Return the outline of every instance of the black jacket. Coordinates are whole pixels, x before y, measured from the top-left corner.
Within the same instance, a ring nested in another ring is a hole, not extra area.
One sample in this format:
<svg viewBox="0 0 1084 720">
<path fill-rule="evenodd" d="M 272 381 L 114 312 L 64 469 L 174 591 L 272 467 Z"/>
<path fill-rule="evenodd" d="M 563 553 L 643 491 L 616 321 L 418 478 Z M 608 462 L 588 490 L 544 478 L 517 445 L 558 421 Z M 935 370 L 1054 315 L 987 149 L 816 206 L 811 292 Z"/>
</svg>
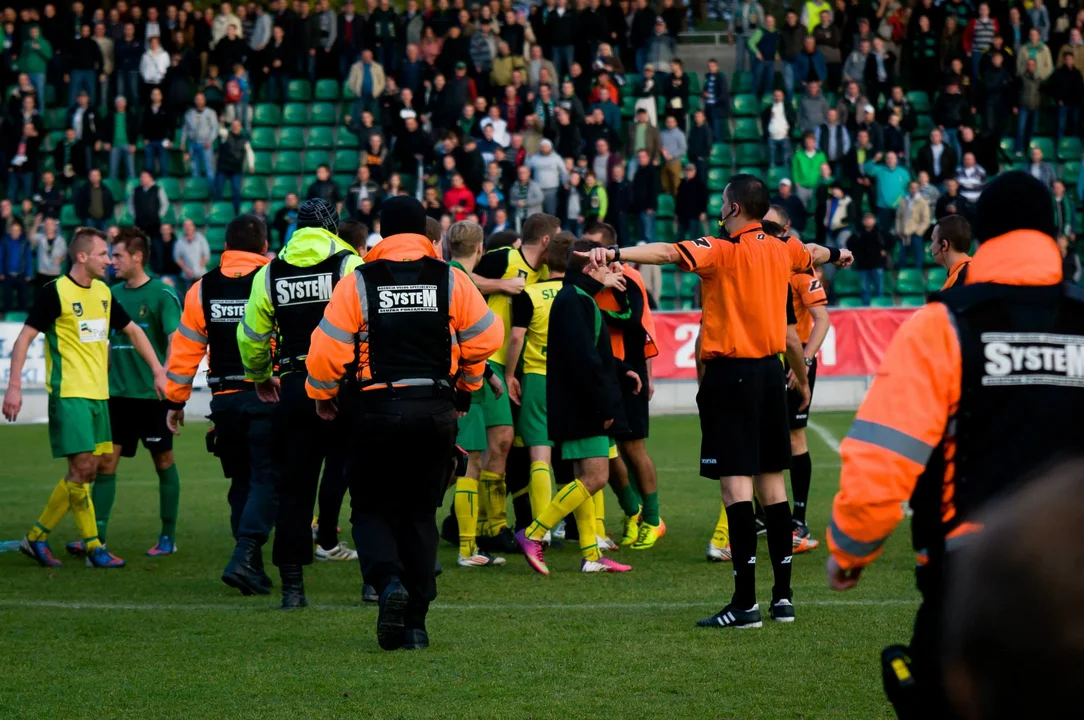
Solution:
<svg viewBox="0 0 1084 720">
<path fill-rule="evenodd" d="M 935 219 L 939 220 L 950 214 L 958 214 L 963 216 L 971 222 L 974 222 L 974 205 L 967 199 L 959 194 L 953 197 L 945 193 L 937 201 L 934 214 Z"/>
<path fill-rule="evenodd" d="M 631 196 L 632 206 L 639 212 L 657 209 L 658 181 L 657 169 L 652 165 L 645 167 L 639 167 L 631 182 Z"/>
<path fill-rule="evenodd" d="M 694 220 L 707 211 L 708 201 L 708 191 L 704 180 L 698 176 L 691 180 L 685 178 L 680 182 L 675 201 L 675 216 L 680 221 Z"/>
<path fill-rule="evenodd" d="M 86 144 L 76 139 L 66 153 L 65 148 L 65 142 L 61 141 L 53 150 L 55 172 L 58 179 L 65 179 L 65 159 L 67 156 L 67 164 L 72 165 L 73 177 L 67 181 L 81 180 L 87 176 L 88 169 L 86 163 Z"/>
<path fill-rule="evenodd" d="M 931 184 L 940 185 L 948 178 L 956 176 L 956 169 L 959 163 L 956 151 L 952 145 L 943 142 L 944 149 L 941 156 L 940 173 L 935 173 L 933 163 L 933 151 L 929 145 L 925 146 L 919 150 L 915 165 L 915 172 L 925 171 L 929 174 Z"/>
<path fill-rule="evenodd" d="M 152 107 L 148 106 L 144 109 L 142 119 L 142 137 L 144 141 L 159 141 L 167 139 L 171 139 L 176 126 L 173 119 L 168 113 L 164 105 L 155 112 Z"/>
<path fill-rule="evenodd" d="M 932 109 L 932 116 L 935 123 L 948 129 L 956 129 L 961 125 L 970 124 L 971 116 L 970 106 L 965 95 L 961 92 L 957 94 L 942 93 L 936 100 Z"/>
<path fill-rule="evenodd" d="M 857 270 L 872 270 L 884 268 L 886 259 L 881 253 L 886 250 L 886 243 L 882 231 L 875 226 L 873 230 L 869 231 L 862 227 L 847 240 L 847 249 L 854 254 L 854 265 Z"/>
<path fill-rule="evenodd" d="M 101 118 L 97 125 L 98 132 L 94 140 L 111 144 L 114 138 L 116 112 L 111 112 Z M 129 145 L 139 145 L 139 113 L 129 108 L 125 112 L 125 123 Z M 84 141 L 86 141 L 86 125 L 84 125 Z"/>
<path fill-rule="evenodd" d="M 90 192 L 90 183 L 88 182 L 80 186 L 75 193 L 74 198 L 74 207 L 77 217 L 84 221 L 89 218 Z M 102 200 L 104 217 L 109 218 L 113 215 L 115 204 L 115 200 L 109 188 L 103 183 L 100 187 L 102 192 Z"/>
<path fill-rule="evenodd" d="M 239 174 L 243 172 L 246 155 L 245 147 L 249 140 L 242 134 L 236 135 L 230 132 L 224 140 L 220 141 L 216 169 L 226 175 Z"/>
<path fill-rule="evenodd" d="M 554 10 L 549 13 L 545 27 L 547 41 L 554 46 L 574 45 L 577 37 L 577 13 L 569 6 L 562 17 Z"/>
<path fill-rule="evenodd" d="M 79 38 L 71 44 L 71 70 L 90 70 L 100 74 L 103 68 L 103 59 L 100 47 L 93 38 Z"/>
<path fill-rule="evenodd" d="M 690 127 L 687 139 L 687 155 L 691 161 L 695 161 L 699 159 L 706 159 L 710 156 L 713 140 L 711 125 L 707 122 L 699 126 L 693 122 Z"/>
<path fill-rule="evenodd" d="M 1052 74 L 1049 83 L 1051 94 L 1055 100 L 1061 102 L 1070 107 L 1080 107 L 1084 102 L 1084 78 L 1078 68 L 1070 69 L 1063 65 Z"/>
<path fill-rule="evenodd" d="M 627 425 L 617 373 L 617 363 L 612 355 L 611 342 L 601 312 L 593 299 L 594 295 L 603 289 L 601 284 L 577 270 L 569 270 L 550 310 L 550 333 L 547 356 L 547 407 L 549 438 L 556 442 L 578 440 L 598 436 L 611 436 L 626 429 Z M 611 420 L 613 424 L 605 428 L 606 422 Z"/>
</svg>

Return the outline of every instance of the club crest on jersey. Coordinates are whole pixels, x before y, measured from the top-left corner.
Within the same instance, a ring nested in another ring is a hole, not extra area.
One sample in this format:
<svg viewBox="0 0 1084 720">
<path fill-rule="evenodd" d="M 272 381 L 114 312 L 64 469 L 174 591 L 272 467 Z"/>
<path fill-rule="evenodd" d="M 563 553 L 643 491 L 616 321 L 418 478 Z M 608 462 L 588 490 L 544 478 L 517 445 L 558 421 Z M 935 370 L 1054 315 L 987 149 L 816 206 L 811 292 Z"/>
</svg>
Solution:
<svg viewBox="0 0 1084 720">
<path fill-rule="evenodd" d="M 149 313 L 149 308 L 145 305 L 140 305 L 139 312 L 139 318 L 146 318 Z"/>
<path fill-rule="evenodd" d="M 1084 336 L 1044 333 L 1011 333 L 989 332 L 981 334 L 984 362 L 982 382 L 983 386 L 998 386 L 1041 385 L 1065 387 L 1084 387 Z"/>
<path fill-rule="evenodd" d="M 427 285 L 398 285 L 382 287 L 378 292 L 378 313 L 385 314 L 411 312 L 437 312 L 439 309 L 437 301 L 437 285 L 425 284 Z"/>
<path fill-rule="evenodd" d="M 72 302 L 72 310 L 73 314 L 77 317 L 82 317 L 83 313 L 83 308 L 81 302 Z"/>
<path fill-rule="evenodd" d="M 101 301 L 103 312 L 108 312 L 109 308 L 109 301 L 107 300 L 101 300 Z"/>
<path fill-rule="evenodd" d="M 210 322 L 227 323 L 235 323 L 240 321 L 244 315 L 247 302 L 247 299 L 229 299 L 225 300 L 214 300 L 210 301 L 210 312 L 211 310 Z"/>
<path fill-rule="evenodd" d="M 330 301 L 333 289 L 332 275 L 327 273 L 316 274 L 281 278 L 276 281 L 274 288 L 276 299 L 280 305 L 295 305 Z"/>
</svg>

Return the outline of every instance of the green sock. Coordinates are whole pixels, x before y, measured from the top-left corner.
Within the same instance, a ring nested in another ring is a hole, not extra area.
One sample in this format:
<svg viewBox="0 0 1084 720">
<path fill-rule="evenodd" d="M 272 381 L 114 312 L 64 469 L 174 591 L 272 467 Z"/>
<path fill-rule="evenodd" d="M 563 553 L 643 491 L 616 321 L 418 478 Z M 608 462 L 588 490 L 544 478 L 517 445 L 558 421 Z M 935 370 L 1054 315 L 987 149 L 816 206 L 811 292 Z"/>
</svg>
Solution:
<svg viewBox="0 0 1084 720">
<path fill-rule="evenodd" d="M 116 493 L 116 474 L 98 474 L 91 487 L 91 501 L 94 507 L 98 538 L 102 544 L 106 543 L 107 528 Z"/>
<path fill-rule="evenodd" d="M 634 487 L 631 481 L 625 487 L 619 489 L 615 488 L 615 493 L 618 498 L 619 504 L 626 517 L 631 517 L 640 512 L 641 504 L 639 495 Z"/>
<path fill-rule="evenodd" d="M 175 464 L 157 472 L 159 479 L 160 513 L 162 526 L 161 534 L 175 540 L 176 525 L 179 505 L 180 484 L 178 472 Z"/>
<path fill-rule="evenodd" d="M 643 521 L 654 526 L 658 526 L 660 520 L 659 515 L 659 504 L 657 491 L 653 493 L 648 493 L 643 496 Z"/>
</svg>

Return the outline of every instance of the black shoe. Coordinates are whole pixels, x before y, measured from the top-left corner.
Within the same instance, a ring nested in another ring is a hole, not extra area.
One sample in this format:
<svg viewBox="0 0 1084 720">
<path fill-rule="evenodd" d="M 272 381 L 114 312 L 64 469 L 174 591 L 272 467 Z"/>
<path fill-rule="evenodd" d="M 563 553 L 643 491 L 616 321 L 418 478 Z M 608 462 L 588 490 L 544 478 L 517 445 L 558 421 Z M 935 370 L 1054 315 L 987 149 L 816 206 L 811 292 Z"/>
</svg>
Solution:
<svg viewBox="0 0 1084 720">
<path fill-rule="evenodd" d="M 414 650 L 425 649 L 429 647 L 429 641 L 427 633 L 425 629 L 412 628 L 404 630 L 404 643 L 401 649 L 408 650 Z"/>
<path fill-rule="evenodd" d="M 362 595 L 362 599 L 363 603 L 375 603 L 379 602 L 379 596 L 375 589 L 372 585 L 363 584 Z"/>
<path fill-rule="evenodd" d="M 454 512 L 448 515 L 442 523 L 440 533 L 441 538 L 450 544 L 457 547 L 459 546 L 459 531 L 458 520 Z"/>
<path fill-rule="evenodd" d="M 696 622 L 698 627 L 747 629 L 762 627 L 762 618 L 758 605 L 754 604 L 750 609 L 740 610 L 731 603 L 711 617 Z"/>
<path fill-rule="evenodd" d="M 282 594 L 281 609 L 286 610 L 292 610 L 307 607 L 308 603 L 304 593 L 303 572 L 301 565 L 287 565 L 279 569 L 282 577 Z"/>
<path fill-rule="evenodd" d="M 754 524 L 756 529 L 756 533 L 758 536 L 765 535 L 767 531 L 767 527 L 763 516 L 757 514 L 754 519 Z"/>
<path fill-rule="evenodd" d="M 252 565 L 259 575 L 261 584 L 270 592 L 274 587 L 273 579 L 266 572 L 262 555 L 262 548 L 258 547 L 253 557 L 253 561 Z"/>
<path fill-rule="evenodd" d="M 512 532 L 508 527 L 503 527 L 496 536 L 479 536 L 476 541 L 477 547 L 481 550 L 490 554 L 521 554 L 522 552 Z"/>
<path fill-rule="evenodd" d="M 401 648 L 404 643 L 405 616 L 410 600 L 410 596 L 397 577 L 390 580 L 379 599 L 380 609 L 377 621 L 377 637 L 380 647 L 385 650 L 393 650 Z"/>
<path fill-rule="evenodd" d="M 770 604 L 770 615 L 772 620 L 776 622 L 795 622 L 795 608 L 790 599 L 785 599 L 775 600 Z"/>
<path fill-rule="evenodd" d="M 261 573 L 253 565 L 255 555 L 259 553 L 259 548 L 255 540 L 243 537 L 238 539 L 232 558 L 226 567 L 221 577 L 222 581 L 229 586 L 239 590 L 245 596 L 270 594 L 270 589 L 263 584 Z"/>
<path fill-rule="evenodd" d="M 437 560 L 434 567 L 434 577 L 438 577 L 442 574 L 443 570 L 441 563 Z"/>
</svg>

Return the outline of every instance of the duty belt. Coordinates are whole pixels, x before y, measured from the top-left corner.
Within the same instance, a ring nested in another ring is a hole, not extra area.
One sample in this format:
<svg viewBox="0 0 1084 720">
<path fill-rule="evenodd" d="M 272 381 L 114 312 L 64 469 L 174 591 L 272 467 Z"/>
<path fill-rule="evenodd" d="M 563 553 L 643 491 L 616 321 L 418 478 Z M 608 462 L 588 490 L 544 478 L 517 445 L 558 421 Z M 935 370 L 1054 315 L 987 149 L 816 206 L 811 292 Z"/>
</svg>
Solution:
<svg viewBox="0 0 1084 720">
<path fill-rule="evenodd" d="M 406 378 L 400 380 L 387 382 L 373 381 L 367 381 L 360 384 L 360 390 L 366 394 L 377 393 L 376 397 L 391 399 L 409 399 L 446 398 L 454 402 L 454 389 L 449 379 L 414 378 Z"/>
<path fill-rule="evenodd" d="M 253 384 L 246 380 L 244 376 L 226 376 L 222 378 L 212 377 L 207 377 L 208 388 L 214 393 L 219 393 L 228 391 L 247 390 L 253 389 Z"/>
</svg>

